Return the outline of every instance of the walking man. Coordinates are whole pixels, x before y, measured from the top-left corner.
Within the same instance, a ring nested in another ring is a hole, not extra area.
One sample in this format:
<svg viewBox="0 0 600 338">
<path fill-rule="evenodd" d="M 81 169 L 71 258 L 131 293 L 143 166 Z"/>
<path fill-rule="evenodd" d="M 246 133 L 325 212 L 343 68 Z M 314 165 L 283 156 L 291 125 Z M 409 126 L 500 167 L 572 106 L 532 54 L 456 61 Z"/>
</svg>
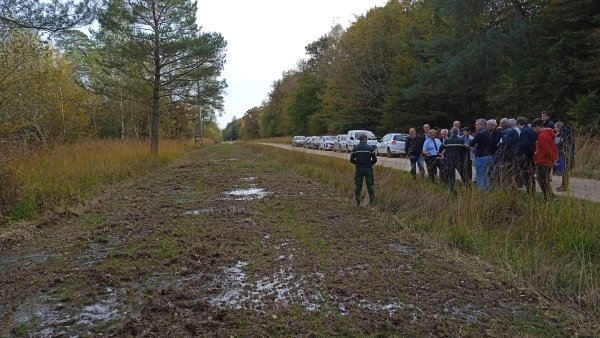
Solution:
<svg viewBox="0 0 600 338">
<path fill-rule="evenodd" d="M 418 164 L 420 177 L 424 179 L 424 163 L 422 153 L 424 140 L 420 137 L 417 137 L 415 128 L 411 128 L 409 131 L 410 136 L 406 139 L 405 144 L 405 153 L 409 156 L 411 167 L 411 174 L 414 180 L 416 177 L 416 168 Z"/>
<path fill-rule="evenodd" d="M 358 207 L 361 202 L 361 195 L 363 180 L 366 179 L 366 183 L 368 194 L 369 194 L 370 204 L 374 204 L 374 175 L 372 167 L 377 161 L 377 158 L 373 147 L 367 144 L 367 137 L 364 133 L 359 136 L 359 142 L 353 149 L 350 158 L 350 162 L 356 166 L 355 175 L 355 199 Z"/>
<path fill-rule="evenodd" d="M 492 135 L 487 128 L 487 121 L 482 118 L 476 121 L 476 127 L 477 133 L 471 141 L 470 145 L 475 151 L 475 164 L 477 184 L 479 188 L 487 192 L 490 188 L 489 169 L 492 159 L 493 139 Z"/>
<path fill-rule="evenodd" d="M 556 135 L 553 129 L 543 127 L 545 122 L 541 119 L 535 119 L 532 123 L 533 130 L 539 135 L 538 138 L 534 157 L 534 161 L 536 165 L 538 183 L 543 194 L 545 203 L 553 201 L 558 204 L 558 200 L 555 196 L 550 185 L 550 177 L 553 166 L 558 163 L 558 150 L 555 141 Z"/>
</svg>

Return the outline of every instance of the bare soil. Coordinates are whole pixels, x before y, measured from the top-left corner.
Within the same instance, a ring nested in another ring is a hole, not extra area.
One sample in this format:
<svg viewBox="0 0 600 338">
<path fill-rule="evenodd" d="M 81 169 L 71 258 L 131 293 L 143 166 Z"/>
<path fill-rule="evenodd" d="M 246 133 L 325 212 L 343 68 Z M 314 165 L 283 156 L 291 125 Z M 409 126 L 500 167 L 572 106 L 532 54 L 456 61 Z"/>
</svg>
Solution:
<svg viewBox="0 0 600 338">
<path fill-rule="evenodd" d="M 500 272 L 473 257 L 450 251 L 398 224 L 394 219 L 365 206 L 356 208 L 352 201 L 319 183 L 294 173 L 271 160 L 234 143 L 194 151 L 167 170 L 140 181 L 116 187 L 102 194 L 84 211 L 21 227 L 1 229 L 0 256 L 0 337 L 60 337 L 135 336 L 152 337 L 323 336 L 475 337 L 572 336 L 578 335 L 558 312 L 541 305 L 536 296 L 514 286 Z"/>
</svg>

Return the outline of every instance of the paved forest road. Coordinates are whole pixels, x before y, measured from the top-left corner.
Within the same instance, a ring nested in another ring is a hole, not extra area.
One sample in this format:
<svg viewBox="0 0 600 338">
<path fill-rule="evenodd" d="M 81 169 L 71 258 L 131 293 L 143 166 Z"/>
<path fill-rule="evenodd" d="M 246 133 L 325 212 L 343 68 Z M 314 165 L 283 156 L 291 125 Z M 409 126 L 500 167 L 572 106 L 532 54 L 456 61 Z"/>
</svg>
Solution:
<svg viewBox="0 0 600 338">
<path fill-rule="evenodd" d="M 563 196 L 569 195 L 576 198 L 585 199 L 596 202 L 600 202 L 600 180 L 595 180 L 572 177 L 570 182 L 571 190 L 570 192 L 557 192 L 556 189 L 561 183 L 561 176 L 553 176 L 551 184 L 556 195 Z M 406 171 L 410 171 L 410 161 L 406 158 L 390 158 L 379 156 L 378 159 L 378 165 L 381 165 Z M 321 155 L 333 156 L 343 158 L 349 158 L 349 154 L 329 151 L 315 150 L 310 150 L 305 148 L 293 147 L 289 145 L 268 143 L 264 143 L 268 145 L 285 149 L 310 153 Z M 537 191 L 539 192 L 539 185 L 536 184 Z M 460 177 L 457 174 L 457 179 Z"/>
</svg>

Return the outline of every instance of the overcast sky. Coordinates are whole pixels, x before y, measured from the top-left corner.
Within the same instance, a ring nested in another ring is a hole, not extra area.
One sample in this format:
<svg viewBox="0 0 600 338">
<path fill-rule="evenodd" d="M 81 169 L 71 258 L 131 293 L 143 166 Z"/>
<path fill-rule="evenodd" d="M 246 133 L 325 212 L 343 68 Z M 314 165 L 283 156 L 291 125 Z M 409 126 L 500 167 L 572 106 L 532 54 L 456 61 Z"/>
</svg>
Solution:
<svg viewBox="0 0 600 338">
<path fill-rule="evenodd" d="M 271 84 L 281 77 L 282 72 L 293 68 L 298 60 L 305 57 L 305 46 L 327 33 L 335 23 L 339 23 L 346 29 L 354 18 L 354 14 L 364 14 L 371 8 L 384 5 L 387 0 L 307 0 L 294 2 L 287 0 L 198 0 L 198 23 L 203 27 L 203 31 L 220 32 L 227 41 L 227 55 L 225 69 L 221 76 L 227 80 L 228 86 L 225 101 L 225 114 L 217 119 L 222 129 L 235 115 L 238 119 L 250 108 L 260 105 L 271 89 Z"/>
</svg>

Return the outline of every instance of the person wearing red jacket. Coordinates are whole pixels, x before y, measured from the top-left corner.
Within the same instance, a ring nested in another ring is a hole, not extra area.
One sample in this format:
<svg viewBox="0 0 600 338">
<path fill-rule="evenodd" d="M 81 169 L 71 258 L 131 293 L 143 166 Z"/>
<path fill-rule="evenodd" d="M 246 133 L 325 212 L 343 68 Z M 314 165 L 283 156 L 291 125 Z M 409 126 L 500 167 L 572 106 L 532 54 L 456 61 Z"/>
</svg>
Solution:
<svg viewBox="0 0 600 338">
<path fill-rule="evenodd" d="M 558 200 L 553 193 L 550 184 L 550 177 L 553 166 L 558 163 L 558 150 L 555 143 L 556 134 L 553 129 L 547 128 L 544 127 L 544 121 L 539 118 L 532 121 L 532 128 L 538 135 L 538 139 L 534 156 L 534 160 L 537 170 L 537 177 L 540 188 L 544 196 L 545 203 L 553 202 L 558 204 Z"/>
</svg>

